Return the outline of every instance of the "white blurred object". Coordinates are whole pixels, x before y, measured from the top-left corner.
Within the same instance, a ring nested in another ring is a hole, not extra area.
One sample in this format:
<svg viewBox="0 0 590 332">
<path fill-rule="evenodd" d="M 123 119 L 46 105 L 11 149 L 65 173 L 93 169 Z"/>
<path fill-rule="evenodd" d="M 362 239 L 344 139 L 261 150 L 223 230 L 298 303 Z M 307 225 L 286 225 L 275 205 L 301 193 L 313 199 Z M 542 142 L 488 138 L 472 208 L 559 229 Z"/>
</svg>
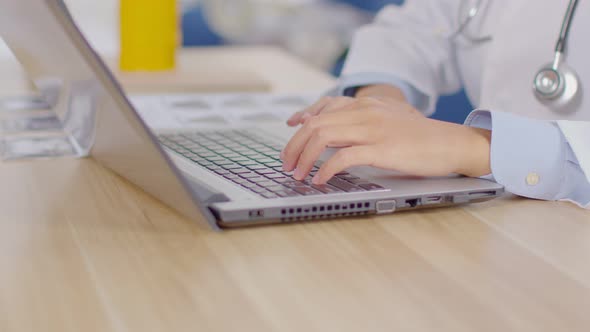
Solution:
<svg viewBox="0 0 590 332">
<path fill-rule="evenodd" d="M 118 0 L 64 0 L 73 17 L 91 44 L 101 55 L 112 56 L 118 55 L 119 45 Z M 9 59 L 13 58 L 12 53 L 2 40 L 0 35 L 0 59 Z"/>
<path fill-rule="evenodd" d="M 2 40 L 0 36 L 0 60 L 2 59 L 11 58 L 12 56 L 12 54 L 10 50 L 3 40 Z"/>
<path fill-rule="evenodd" d="M 118 54 L 119 50 L 119 0 L 64 0 L 74 19 L 90 43 L 101 55 L 114 56 Z"/>
<path fill-rule="evenodd" d="M 207 18 L 213 29 L 229 41 L 237 43 L 268 43 L 281 45 L 291 52 L 302 57 L 311 63 L 321 68 L 327 69 L 344 51 L 348 45 L 353 32 L 360 26 L 370 21 L 372 16 L 347 5 L 333 3 L 328 1 L 312 0 L 201 0 Z"/>
</svg>

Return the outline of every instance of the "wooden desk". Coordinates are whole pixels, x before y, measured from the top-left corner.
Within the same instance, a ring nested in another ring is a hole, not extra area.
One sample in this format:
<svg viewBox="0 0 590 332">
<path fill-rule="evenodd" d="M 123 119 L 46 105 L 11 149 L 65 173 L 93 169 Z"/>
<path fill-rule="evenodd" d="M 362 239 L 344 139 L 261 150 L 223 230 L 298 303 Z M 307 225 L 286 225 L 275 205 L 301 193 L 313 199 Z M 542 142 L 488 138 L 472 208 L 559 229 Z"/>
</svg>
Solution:
<svg viewBox="0 0 590 332">
<path fill-rule="evenodd" d="M 216 233 L 199 228 L 91 160 L 60 160 L 0 164 L 0 331 L 74 331 L 259 331 L 443 331 L 456 332 L 493 331 L 590 331 L 590 212 L 567 204 L 508 198 L 466 207 L 404 213 L 383 217 L 256 228 Z M 272 78 L 283 91 L 326 86 L 331 80 L 273 49 L 241 49 L 266 77 Z M 221 55 L 220 60 L 234 62 L 229 50 L 207 50 Z M 6 87 L 18 80 L 0 77 Z M 270 63 L 281 63 L 285 68 L 266 67 Z"/>
</svg>

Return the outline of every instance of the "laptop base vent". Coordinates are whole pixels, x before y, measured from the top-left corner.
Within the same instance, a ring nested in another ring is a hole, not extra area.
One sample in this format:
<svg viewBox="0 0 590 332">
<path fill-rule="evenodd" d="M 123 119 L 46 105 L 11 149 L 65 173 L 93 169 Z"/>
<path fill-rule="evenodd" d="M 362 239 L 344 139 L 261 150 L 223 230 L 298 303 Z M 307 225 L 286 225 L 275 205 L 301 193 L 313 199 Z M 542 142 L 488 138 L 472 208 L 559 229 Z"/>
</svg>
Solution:
<svg viewBox="0 0 590 332">
<path fill-rule="evenodd" d="M 359 216 L 366 215 L 372 212 L 373 206 L 372 202 L 355 202 L 353 203 L 333 204 L 317 205 L 301 207 L 286 208 L 281 210 L 281 222 L 292 222 L 327 219 L 349 216 Z"/>
</svg>

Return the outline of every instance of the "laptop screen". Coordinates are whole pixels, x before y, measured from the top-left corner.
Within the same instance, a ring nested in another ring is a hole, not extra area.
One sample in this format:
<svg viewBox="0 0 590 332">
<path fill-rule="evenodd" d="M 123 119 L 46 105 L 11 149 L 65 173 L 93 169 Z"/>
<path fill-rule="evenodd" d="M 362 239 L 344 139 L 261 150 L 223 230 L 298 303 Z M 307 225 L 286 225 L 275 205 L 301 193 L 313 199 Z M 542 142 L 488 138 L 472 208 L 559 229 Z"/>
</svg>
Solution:
<svg viewBox="0 0 590 332">
<path fill-rule="evenodd" d="M 129 102 L 118 84 L 104 64 L 89 45 L 75 24 L 62 0 L 0 0 L 0 34 L 14 54 L 21 63 L 38 89 L 60 118 L 66 131 L 72 138 L 80 155 L 88 155 L 188 217 L 197 220 L 205 220 L 215 228 L 215 221 L 209 210 L 201 204 L 207 197 L 195 197 L 194 183 L 189 185 L 168 158 Z"/>
</svg>

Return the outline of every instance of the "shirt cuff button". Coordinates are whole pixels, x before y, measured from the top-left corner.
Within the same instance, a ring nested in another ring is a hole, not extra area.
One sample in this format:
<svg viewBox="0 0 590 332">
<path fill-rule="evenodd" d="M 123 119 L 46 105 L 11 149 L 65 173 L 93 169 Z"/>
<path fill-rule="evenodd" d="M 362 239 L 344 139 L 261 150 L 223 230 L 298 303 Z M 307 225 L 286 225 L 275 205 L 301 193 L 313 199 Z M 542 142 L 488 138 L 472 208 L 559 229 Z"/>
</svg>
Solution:
<svg viewBox="0 0 590 332">
<path fill-rule="evenodd" d="M 535 186 L 539 184 L 540 180 L 540 176 L 536 173 L 529 173 L 526 178 L 526 183 L 530 186 Z"/>
</svg>

